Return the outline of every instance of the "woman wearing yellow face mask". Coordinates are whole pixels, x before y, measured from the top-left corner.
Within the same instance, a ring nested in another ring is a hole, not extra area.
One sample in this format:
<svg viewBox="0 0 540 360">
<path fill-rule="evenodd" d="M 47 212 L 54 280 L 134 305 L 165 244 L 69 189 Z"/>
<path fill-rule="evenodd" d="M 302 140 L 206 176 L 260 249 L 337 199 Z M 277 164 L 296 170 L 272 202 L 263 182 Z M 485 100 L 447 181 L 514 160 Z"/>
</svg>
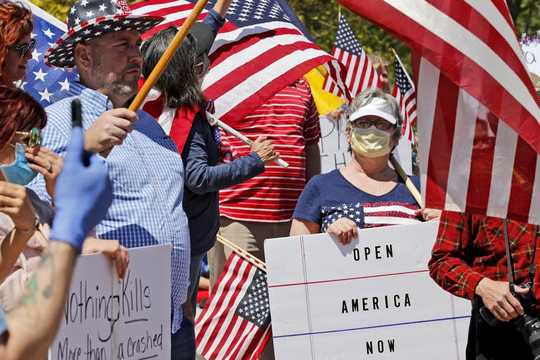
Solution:
<svg viewBox="0 0 540 360">
<path fill-rule="evenodd" d="M 399 106 L 392 96 L 376 89 L 369 89 L 361 93 L 351 104 L 347 114 L 346 136 L 352 152 L 352 160 L 344 168 L 314 177 L 306 186 L 298 201 L 293 217 L 290 235 L 309 234 L 327 232 L 335 236 L 341 243 L 346 244 L 356 237 L 358 228 L 415 223 L 425 218 L 429 219 L 438 213 L 426 216 L 420 210 L 416 201 L 394 169 L 389 166 L 389 158 L 401 135 L 401 122 Z M 412 177 L 413 182 L 419 190 L 419 177 Z"/>
</svg>

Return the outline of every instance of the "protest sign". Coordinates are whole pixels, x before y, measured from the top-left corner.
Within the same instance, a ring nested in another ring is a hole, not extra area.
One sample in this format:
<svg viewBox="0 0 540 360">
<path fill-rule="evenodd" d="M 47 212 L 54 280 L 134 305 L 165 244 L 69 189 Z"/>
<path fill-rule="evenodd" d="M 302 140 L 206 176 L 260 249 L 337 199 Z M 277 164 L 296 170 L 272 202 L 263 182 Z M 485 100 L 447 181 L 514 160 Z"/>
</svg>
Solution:
<svg viewBox="0 0 540 360">
<path fill-rule="evenodd" d="M 79 258 L 68 295 L 59 331 L 49 351 L 49 360 L 170 359 L 170 293 L 171 249 L 170 245 L 129 249 L 130 264 L 124 280 L 119 280 L 110 260 L 100 254 L 84 256 Z"/>
<path fill-rule="evenodd" d="M 411 225 L 393 226 L 360 230 L 358 238 L 344 247 L 327 234 L 322 234 L 266 240 L 265 248 L 273 334 L 276 359 L 403 359 L 428 360 L 464 359 L 470 313 L 470 303 L 466 300 L 455 297 L 438 287 L 429 276 L 427 265 L 439 223 L 431 222 Z"/>
<path fill-rule="evenodd" d="M 345 122 L 341 121 L 334 121 L 325 116 L 320 116 L 321 137 L 319 143 L 320 154 L 321 158 L 321 173 L 326 173 L 344 167 L 351 159 L 351 154 L 348 149 L 349 147 L 346 137 L 345 130 Z M 407 174 L 412 175 L 412 151 L 410 142 L 406 139 L 402 138 L 393 153 Z"/>
</svg>

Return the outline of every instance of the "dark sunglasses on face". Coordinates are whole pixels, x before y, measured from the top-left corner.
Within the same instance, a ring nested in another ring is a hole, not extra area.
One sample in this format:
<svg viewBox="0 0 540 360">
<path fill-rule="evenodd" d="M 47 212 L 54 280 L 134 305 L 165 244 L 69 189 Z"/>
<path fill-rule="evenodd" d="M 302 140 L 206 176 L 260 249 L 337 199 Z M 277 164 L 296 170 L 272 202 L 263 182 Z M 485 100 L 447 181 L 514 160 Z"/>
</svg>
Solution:
<svg viewBox="0 0 540 360">
<path fill-rule="evenodd" d="M 9 46 L 9 48 L 15 51 L 19 57 L 24 57 L 31 53 L 34 50 L 36 43 L 35 39 L 31 39 L 29 42 L 25 43 L 19 43 Z"/>
</svg>

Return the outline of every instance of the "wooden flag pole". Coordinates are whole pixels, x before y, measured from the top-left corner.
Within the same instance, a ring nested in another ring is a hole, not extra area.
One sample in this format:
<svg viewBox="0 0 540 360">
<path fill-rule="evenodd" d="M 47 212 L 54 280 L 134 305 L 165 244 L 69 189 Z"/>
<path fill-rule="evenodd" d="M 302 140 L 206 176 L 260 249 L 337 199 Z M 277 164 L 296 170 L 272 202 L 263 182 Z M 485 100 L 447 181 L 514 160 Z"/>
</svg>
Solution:
<svg viewBox="0 0 540 360">
<path fill-rule="evenodd" d="M 407 188 L 413 196 L 422 210 L 424 208 L 424 204 L 422 200 L 421 194 L 412 181 L 405 172 L 399 163 L 395 158 L 393 154 L 389 157 L 391 162 L 399 176 L 403 179 Z"/>
<path fill-rule="evenodd" d="M 207 118 L 212 122 L 210 123 L 215 124 L 227 132 L 233 135 L 246 144 L 251 146 L 253 142 L 251 140 L 241 133 L 227 124 L 223 122 L 217 118 L 212 114 L 206 111 Z M 274 161 L 279 165 L 286 168 L 290 165 L 287 162 L 277 157 Z"/>
<path fill-rule="evenodd" d="M 241 257 L 255 266 L 261 270 L 266 272 L 266 264 L 245 250 L 236 245 L 230 241 L 221 236 L 222 235 L 217 234 L 216 238 L 218 242 L 222 243 L 223 245 L 228 247 L 236 253 Z"/>
<path fill-rule="evenodd" d="M 144 83 L 142 87 L 129 107 L 129 110 L 134 112 L 138 110 L 143 103 L 148 94 L 166 68 L 172 57 L 187 35 L 189 31 L 207 4 L 208 0 L 198 0 L 198 1 L 189 16 L 182 25 L 177 33 L 153 70 Z"/>
</svg>

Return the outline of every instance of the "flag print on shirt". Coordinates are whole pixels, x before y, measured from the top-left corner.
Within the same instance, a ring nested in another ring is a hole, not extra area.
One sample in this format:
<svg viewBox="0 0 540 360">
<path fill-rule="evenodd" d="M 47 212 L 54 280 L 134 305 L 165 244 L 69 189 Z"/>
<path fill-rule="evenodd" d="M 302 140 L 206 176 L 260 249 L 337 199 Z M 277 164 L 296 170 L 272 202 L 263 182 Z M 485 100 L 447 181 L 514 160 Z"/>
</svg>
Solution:
<svg viewBox="0 0 540 360">
<path fill-rule="evenodd" d="M 419 221 L 416 215 L 417 209 L 415 205 L 403 202 L 392 202 L 362 203 L 358 202 L 356 203 L 346 203 L 335 206 L 322 206 L 321 211 L 322 219 L 321 232 L 325 232 L 330 225 L 339 219 L 345 217 L 354 221 L 359 228 L 366 228 L 393 225 L 417 223 Z"/>
</svg>

